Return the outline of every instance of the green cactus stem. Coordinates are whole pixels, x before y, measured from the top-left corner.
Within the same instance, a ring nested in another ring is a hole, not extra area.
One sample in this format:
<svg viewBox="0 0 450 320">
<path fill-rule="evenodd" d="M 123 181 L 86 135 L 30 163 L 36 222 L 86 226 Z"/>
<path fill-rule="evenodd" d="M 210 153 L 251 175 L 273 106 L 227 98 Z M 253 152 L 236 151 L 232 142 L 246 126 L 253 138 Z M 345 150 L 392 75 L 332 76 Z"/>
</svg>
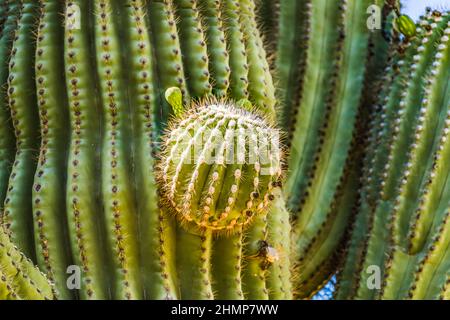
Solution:
<svg viewBox="0 0 450 320">
<path fill-rule="evenodd" d="M 34 1 L 19 1 L 19 12 L 17 18 L 17 27 L 14 31 L 14 36 L 9 63 L 9 73 L 7 85 L 7 99 L 16 138 L 16 155 L 9 179 L 8 188 L 4 203 L 3 222 L 14 242 L 29 257 L 34 259 L 35 255 L 33 235 L 32 198 L 33 177 L 36 169 L 40 139 L 38 134 L 39 130 L 39 118 L 36 97 L 35 82 L 33 76 L 36 42 L 33 35 L 38 20 L 38 3 Z"/>
<path fill-rule="evenodd" d="M 61 298 L 68 299 L 73 297 L 67 288 L 66 281 L 67 276 L 66 269 L 71 264 L 69 246 L 66 236 L 67 228 L 64 197 L 57 196 L 59 191 L 65 188 L 65 168 L 68 149 L 69 131 L 67 130 L 68 120 L 67 96 L 64 86 L 64 67 L 63 52 L 64 46 L 62 25 L 57 21 L 63 9 L 62 3 L 58 1 L 40 1 L 39 26 L 38 25 L 35 65 L 37 103 L 39 110 L 41 134 L 41 147 L 33 187 L 33 207 L 36 253 L 39 266 L 46 271 L 49 279 L 54 283 Z"/>
<path fill-rule="evenodd" d="M 37 267 L 13 244 L 2 226 L 0 229 L 0 299 L 5 300 L 9 299 L 16 300 L 22 299 L 43 300 L 49 300 L 54 299 L 54 288 L 43 273 L 41 273 Z"/>
<path fill-rule="evenodd" d="M 392 299 L 438 299 L 442 294 L 448 271 L 447 250 L 441 248 L 446 245 L 446 230 L 450 187 L 445 182 L 449 171 L 446 166 L 449 107 L 449 19 L 448 13 L 429 12 L 418 24 L 416 35 L 400 46 L 399 58 L 394 59 L 392 71 L 388 71 L 390 85 L 380 97 L 382 107 L 374 126 L 372 142 L 379 146 L 365 164 L 369 175 L 364 180 L 368 187 L 364 189 L 362 206 L 371 208 L 361 213 L 357 219 L 368 219 L 368 235 L 363 247 L 355 242 L 361 232 L 354 230 L 348 251 L 354 253 L 357 246 L 364 252 L 358 257 L 349 255 L 340 276 L 340 283 L 337 298 L 355 297 L 361 299 L 375 298 Z M 380 289 L 368 287 L 368 266 L 378 266 L 384 279 Z M 356 270 L 359 275 L 354 282 L 349 275 L 349 265 L 359 265 Z M 389 229 L 385 226 L 390 220 Z"/>
<path fill-rule="evenodd" d="M 15 154 L 15 138 L 9 109 L 7 103 L 7 94 L 5 88 L 6 89 L 9 72 L 9 65 L 3 62 L 0 66 L 0 85 L 2 89 L 0 92 L 0 210 L 2 210 L 8 186 L 8 181 Z M 3 22 L 0 35 L 0 59 L 5 62 L 11 53 L 12 39 L 14 35 L 14 31 L 17 26 L 17 17 L 19 10 L 17 3 L 13 1 L 9 3 L 4 2 L 2 6 L 3 13 L 2 20 Z"/>
<path fill-rule="evenodd" d="M 66 75 L 66 87 L 69 105 L 70 123 L 70 148 L 67 165 L 67 178 L 66 193 L 67 219 L 73 260 L 75 264 L 82 268 L 83 274 L 79 296 L 85 299 L 104 299 L 109 297 L 109 287 L 107 283 L 109 270 L 105 268 L 105 253 L 103 249 L 103 221 L 97 213 L 102 209 L 98 202 L 99 178 L 100 178 L 99 165 L 100 156 L 97 151 L 100 146 L 100 108 L 96 95 L 96 82 L 89 74 L 94 66 L 93 61 L 89 58 L 92 53 L 89 45 L 92 34 L 88 29 L 93 20 L 89 13 L 93 8 L 83 1 L 66 1 L 65 16 L 64 54 Z"/>
</svg>

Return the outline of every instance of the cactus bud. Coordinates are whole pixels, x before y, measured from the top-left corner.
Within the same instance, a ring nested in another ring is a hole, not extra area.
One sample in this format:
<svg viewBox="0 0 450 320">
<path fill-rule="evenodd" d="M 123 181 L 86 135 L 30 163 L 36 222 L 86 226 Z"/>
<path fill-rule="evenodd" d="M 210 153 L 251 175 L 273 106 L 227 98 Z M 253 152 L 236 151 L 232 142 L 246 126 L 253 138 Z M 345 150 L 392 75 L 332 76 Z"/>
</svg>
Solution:
<svg viewBox="0 0 450 320">
<path fill-rule="evenodd" d="M 410 38 L 416 35 L 416 26 L 415 22 L 408 16 L 406 15 L 402 15 L 396 19 L 395 22 L 395 26 L 397 30 L 405 36 L 405 37 Z"/>
<path fill-rule="evenodd" d="M 281 149 L 279 145 L 279 131 L 267 120 L 255 113 L 243 109 L 231 103 L 210 101 L 194 107 L 182 116 L 174 118 L 164 139 L 164 145 L 159 167 L 159 181 L 163 190 L 163 195 L 179 219 L 188 230 L 196 233 L 208 230 L 232 232 L 249 223 L 255 215 L 265 212 L 273 198 L 272 189 L 277 185 L 281 175 Z"/>
</svg>

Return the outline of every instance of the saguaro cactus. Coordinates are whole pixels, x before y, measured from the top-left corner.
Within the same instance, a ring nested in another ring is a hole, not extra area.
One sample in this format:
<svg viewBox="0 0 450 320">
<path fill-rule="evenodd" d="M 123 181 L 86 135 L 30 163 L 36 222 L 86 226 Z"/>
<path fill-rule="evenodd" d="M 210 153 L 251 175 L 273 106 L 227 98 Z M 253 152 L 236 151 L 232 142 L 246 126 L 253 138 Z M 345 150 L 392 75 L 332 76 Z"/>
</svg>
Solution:
<svg viewBox="0 0 450 320">
<path fill-rule="evenodd" d="M 250 163 L 251 156 L 278 137 L 274 124 L 275 91 L 256 21 L 254 2 L 245 0 L 207 1 L 56 1 L 30 1 L 2 2 L 5 20 L 2 29 L 2 59 L 8 60 L 9 68 L 2 67 L 2 81 L 8 85 L 4 94 L 7 105 L 2 104 L 2 200 L 2 222 L 13 242 L 39 265 L 53 283 L 55 296 L 62 299 L 78 297 L 86 299 L 195 298 L 266 298 L 270 297 L 287 298 L 291 296 L 288 240 L 290 227 L 279 189 L 281 174 L 281 155 L 267 153 L 268 163 Z M 158 143 L 169 118 L 174 116 L 170 93 L 166 102 L 165 92 L 175 89 L 178 99 L 180 127 L 173 130 L 164 141 L 181 141 L 180 130 L 208 123 L 207 114 L 213 119 L 224 115 L 216 132 L 251 130 L 251 135 L 233 138 L 221 150 L 225 152 L 240 145 L 244 158 L 238 163 L 212 165 L 216 170 L 208 175 L 209 167 L 199 163 L 199 171 L 193 171 L 192 181 L 183 187 L 170 188 L 177 167 L 161 168 L 160 189 L 155 184 L 156 161 L 172 165 L 165 153 L 159 153 Z M 66 269 L 72 263 L 81 268 L 81 289 L 74 293 L 66 287 Z M 192 188 L 205 191 L 206 199 L 200 191 L 192 194 L 190 211 L 173 214 L 172 209 L 185 209 L 170 194 L 186 198 Z M 269 205 L 277 202 L 277 210 L 268 218 Z M 200 179 L 211 182 L 205 190 Z M 177 216 L 190 218 L 181 224 Z M 194 107 L 193 99 L 205 101 Z M 187 222 L 196 224 L 195 228 L 186 227 Z"/>
<path fill-rule="evenodd" d="M 347 259 L 340 274 L 338 298 L 431 299 L 448 297 L 449 251 L 447 247 L 448 235 L 448 211 L 450 188 L 446 181 L 449 173 L 448 163 L 449 85 L 449 15 L 436 12 L 430 12 L 421 19 L 414 37 L 406 39 L 398 48 L 399 53 L 386 75 L 387 85 L 380 96 L 379 105 L 370 139 L 370 147 L 374 150 L 371 157 L 367 157 L 361 197 L 361 209 L 357 215 L 347 253 Z M 378 287 L 373 282 L 373 271 L 367 270 L 374 267 L 383 278 Z M 355 271 L 360 276 L 354 277 Z"/>
<path fill-rule="evenodd" d="M 336 298 L 449 298 L 449 165 L 449 13 L 428 12 L 417 27 L 405 16 L 400 16 L 395 1 L 330 0 L 5 0 L 0 2 L 0 267 L 0 299 L 309 299 L 335 273 L 339 278 Z M 384 22 L 383 30 L 369 31 L 367 9 L 377 4 Z M 371 290 L 368 268 L 378 267 L 384 279 L 377 290 Z M 68 270 L 80 270 L 80 288 L 67 286 Z"/>
</svg>

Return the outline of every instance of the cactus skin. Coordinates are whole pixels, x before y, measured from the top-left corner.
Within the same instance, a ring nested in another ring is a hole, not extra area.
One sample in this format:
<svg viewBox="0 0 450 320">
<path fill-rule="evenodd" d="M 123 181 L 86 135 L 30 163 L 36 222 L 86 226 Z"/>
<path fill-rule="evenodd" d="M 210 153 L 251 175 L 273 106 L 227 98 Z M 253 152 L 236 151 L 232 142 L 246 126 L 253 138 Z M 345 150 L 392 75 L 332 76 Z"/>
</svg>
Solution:
<svg viewBox="0 0 450 320">
<path fill-rule="evenodd" d="M 339 282 L 336 298 L 449 298 L 448 231 L 449 96 L 448 15 L 428 14 L 415 35 L 403 28 L 407 42 L 398 44 L 397 30 L 390 32 L 393 43 L 385 42 L 381 31 L 370 33 L 365 26 L 367 1 L 280 0 L 275 2 L 242 0 L 109 0 L 25 1 L 0 2 L 0 55 L 8 63 L 0 69 L 1 81 L 9 89 L 1 93 L 8 104 L 0 104 L 0 120 L 8 125 L 0 127 L 0 182 L 5 200 L 0 233 L 0 299 L 254 299 L 309 298 L 338 270 Z M 286 142 L 293 147 L 288 163 L 273 156 L 269 166 L 288 167 L 286 184 L 280 168 L 263 176 L 264 165 L 248 163 L 184 164 L 166 159 L 192 148 L 191 143 L 199 142 L 198 126 L 220 130 L 253 128 L 257 135 L 245 137 L 241 131 L 226 144 L 211 140 L 223 157 L 230 146 L 245 146 L 251 141 L 261 146 L 279 133 L 273 123 L 279 123 L 287 132 Z M 380 292 L 367 291 L 365 268 L 371 264 L 380 264 L 385 281 Z M 74 292 L 64 287 L 64 268 L 72 262 L 82 268 L 82 288 Z M 16 228 L 20 217 L 35 223 L 34 232 Z M 12 242 L 34 259 L 34 248 L 44 277 Z M 23 164 L 23 142 L 33 141 L 32 153 Z M 264 23 L 276 27 L 273 33 L 264 37 Z M 64 15 L 64 31 L 58 17 Z"/>
<path fill-rule="evenodd" d="M 66 197 L 68 226 L 73 259 L 75 264 L 83 268 L 83 279 L 79 293 L 80 297 L 84 299 L 104 299 L 109 297 L 108 286 L 106 282 L 109 271 L 103 265 L 105 254 L 101 247 L 103 239 L 102 234 L 102 222 L 97 213 L 102 209 L 98 202 L 98 190 L 100 186 L 98 182 L 100 176 L 98 163 L 100 158 L 97 150 L 100 146 L 100 120 L 98 115 L 100 108 L 95 91 L 97 85 L 93 78 L 89 76 L 89 72 L 94 66 L 89 57 L 92 53 L 89 48 L 90 34 L 88 29 L 92 19 L 88 13 L 93 8 L 82 1 L 67 1 L 65 5 L 65 49 L 66 87 L 69 105 L 71 135 L 70 140 L 70 149 L 67 167 L 67 176 Z M 79 17 L 81 22 L 79 28 L 75 28 L 75 22 Z"/>
<path fill-rule="evenodd" d="M 33 178 L 36 166 L 37 153 L 39 149 L 39 120 L 34 79 L 31 75 L 34 68 L 35 52 L 36 43 L 33 39 L 33 33 L 37 24 L 38 14 L 38 4 L 34 1 L 20 1 L 19 6 L 18 26 L 16 30 L 9 63 L 9 73 L 7 90 L 8 101 L 16 137 L 16 155 L 10 178 L 4 207 L 3 222 L 13 240 L 26 255 L 34 259 L 35 255 L 33 235 L 32 205 L 32 192 Z"/>
<path fill-rule="evenodd" d="M 55 196 L 65 187 L 65 168 L 67 156 L 68 134 L 68 116 L 67 99 L 64 84 L 64 67 L 62 54 L 64 46 L 62 25 L 57 21 L 63 9 L 62 3 L 58 1 L 40 1 L 39 24 L 37 34 L 36 58 L 35 65 L 37 103 L 39 110 L 41 134 L 41 142 L 40 153 L 33 186 L 33 207 L 36 253 L 39 266 L 46 271 L 49 279 L 54 282 L 58 292 L 57 296 L 63 299 L 69 299 L 73 296 L 66 287 L 66 269 L 71 264 L 69 246 L 66 236 L 67 228 L 64 197 Z"/>
<path fill-rule="evenodd" d="M 13 244 L 3 228 L 4 227 L 0 227 L 0 300 L 19 300 L 23 299 L 42 300 L 50 300 L 55 298 L 54 293 L 54 288 L 43 273 L 41 273 L 37 267 Z"/>
<path fill-rule="evenodd" d="M 368 219 L 368 235 L 362 247 L 356 242 L 359 232 L 355 228 L 349 246 L 349 253 L 359 246 L 363 252 L 359 257 L 349 256 L 340 276 L 338 298 L 381 299 L 435 299 L 442 298 L 448 275 L 448 250 L 444 249 L 448 240 L 446 231 L 450 187 L 443 182 L 448 174 L 447 143 L 449 116 L 449 31 L 449 15 L 431 11 L 419 21 L 416 36 L 400 46 L 400 52 L 390 72 L 391 84 L 380 97 L 382 107 L 374 126 L 374 142 L 378 147 L 374 152 L 374 158 L 366 161 L 365 165 L 370 175 L 363 182 L 370 186 L 370 193 L 362 194 L 364 206 L 371 206 L 370 210 L 360 212 L 358 219 Z M 367 286 L 368 276 L 366 270 L 369 265 L 379 266 L 384 279 L 380 290 L 370 290 Z M 357 265 L 358 277 L 350 276 L 348 270 L 350 265 Z"/>
<path fill-rule="evenodd" d="M 283 113 L 280 123 L 287 132 L 287 142 L 289 149 L 287 180 L 283 188 L 288 208 L 292 213 L 293 227 L 292 236 L 295 266 L 295 290 L 298 298 L 308 298 L 328 279 L 332 271 L 338 263 L 337 254 L 351 215 L 355 211 L 358 198 L 352 195 L 358 191 L 357 175 L 353 174 L 363 154 L 357 151 L 364 147 L 364 140 L 357 137 L 364 134 L 365 126 L 360 124 L 366 122 L 370 112 L 365 100 L 370 95 L 373 85 L 377 79 L 375 61 L 385 62 L 384 53 L 387 48 L 379 43 L 384 42 L 379 32 L 370 33 L 366 25 L 366 10 L 371 3 L 360 1 L 298 1 L 280 0 L 279 33 L 275 61 L 275 74 L 279 81 L 278 97 Z M 304 37 L 303 46 L 299 48 L 292 43 L 292 38 L 301 39 Z M 296 30 L 295 34 L 289 34 L 288 30 Z M 376 73 L 369 73 L 370 67 Z M 378 1 L 379 6 L 385 1 Z"/>
<path fill-rule="evenodd" d="M 0 152 L 0 210 L 3 210 L 3 208 L 8 186 L 8 180 L 14 159 L 15 153 L 15 139 L 9 108 L 7 104 L 7 94 L 6 89 L 9 72 L 9 65 L 1 62 L 0 67 Z M 2 16 L 2 22 L 0 44 L 0 61 L 7 61 L 7 57 L 10 56 L 14 31 L 17 26 L 17 15 L 19 10 L 17 1 L 15 1 L 2 3 L 2 10 L 4 10 Z"/>
<path fill-rule="evenodd" d="M 225 122 L 231 127 L 253 128 L 255 136 L 232 138 L 231 145 L 248 144 L 251 138 L 263 146 L 279 133 L 273 126 L 275 115 L 274 89 L 260 33 L 257 28 L 254 4 L 250 1 L 178 1 L 100 0 L 91 2 L 72 0 L 41 2 L 9 2 L 2 17 L 7 17 L 2 26 L 2 53 L 10 67 L 2 69 L 2 80 L 12 88 L 8 101 L 21 112 L 27 98 L 27 121 L 18 139 L 29 138 L 35 142 L 33 163 L 20 170 L 23 186 L 17 185 L 21 192 L 32 191 L 27 199 L 33 207 L 24 217 L 35 219 L 35 231 L 18 233 L 32 242 L 42 269 L 55 284 L 44 298 L 119 299 L 202 299 L 209 298 L 240 299 L 253 297 L 252 288 L 259 288 L 256 298 L 291 298 L 288 238 L 290 227 L 281 194 L 272 195 L 281 177 L 280 158 L 273 156 L 268 164 L 233 163 L 224 167 L 218 164 L 212 165 L 219 178 L 205 176 L 211 183 L 200 201 L 211 191 L 210 197 L 221 213 L 230 205 L 229 220 L 210 229 L 180 222 L 168 204 L 164 190 L 159 190 L 154 173 L 156 163 L 162 161 L 158 143 L 169 116 L 176 116 L 173 121 L 187 121 L 201 103 L 227 105 L 225 112 L 234 116 Z M 16 279 L 6 275 L 0 283 L 0 293 L 7 298 L 39 298 L 29 287 L 24 295 L 15 284 Z M 72 263 L 81 267 L 81 290 L 71 291 L 65 287 L 66 267 Z M 14 132 L 22 123 L 13 122 L 3 137 L 11 137 L 10 144 L 2 148 L 10 153 L 1 174 L 9 176 L 14 154 Z M 28 77 L 7 77 L 16 72 L 18 61 L 26 67 Z M 16 223 L 8 200 L 2 218 Z M 20 36 L 13 42 L 9 33 L 5 36 L 5 30 L 15 31 Z M 260 171 L 276 165 L 277 169 L 264 176 Z M 277 202 L 277 209 L 267 215 L 271 201 Z M 10 179 L 8 187 L 16 190 L 16 181 Z M 16 197 L 22 193 L 9 191 L 8 195 Z M 5 244 L 11 241 L 5 236 L 0 243 Z M 259 272 L 255 284 L 252 271 Z M 259 222 L 251 227 L 253 215 Z M 61 13 L 64 17 L 64 25 L 59 24 Z M 9 48 L 14 48 L 15 54 L 9 56 Z M 24 92 L 24 85 L 34 90 Z M 35 33 L 37 42 L 22 40 L 33 39 Z M 2 112 L 10 111 L 2 104 Z M 229 203 L 230 196 L 236 203 Z"/>
</svg>

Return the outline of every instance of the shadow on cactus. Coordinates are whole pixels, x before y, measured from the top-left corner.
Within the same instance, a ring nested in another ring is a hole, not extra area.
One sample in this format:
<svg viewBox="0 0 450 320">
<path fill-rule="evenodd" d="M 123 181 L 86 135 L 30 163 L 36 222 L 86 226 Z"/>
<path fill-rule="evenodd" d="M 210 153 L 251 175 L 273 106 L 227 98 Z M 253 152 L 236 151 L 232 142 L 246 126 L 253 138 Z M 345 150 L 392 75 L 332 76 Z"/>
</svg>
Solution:
<svg viewBox="0 0 450 320">
<path fill-rule="evenodd" d="M 0 123 L 0 299 L 311 299 L 330 278 L 336 279 L 335 299 L 449 299 L 450 250 L 449 213 L 449 117 L 450 95 L 449 14 L 428 11 L 416 25 L 399 11 L 394 2 L 381 0 L 146 0 L 6 0 L 0 2 L 0 62 Z M 380 17 L 372 17 L 381 29 L 368 30 L 368 7 L 379 8 Z M 68 275 L 67 270 L 78 270 L 78 278 Z"/>
</svg>

